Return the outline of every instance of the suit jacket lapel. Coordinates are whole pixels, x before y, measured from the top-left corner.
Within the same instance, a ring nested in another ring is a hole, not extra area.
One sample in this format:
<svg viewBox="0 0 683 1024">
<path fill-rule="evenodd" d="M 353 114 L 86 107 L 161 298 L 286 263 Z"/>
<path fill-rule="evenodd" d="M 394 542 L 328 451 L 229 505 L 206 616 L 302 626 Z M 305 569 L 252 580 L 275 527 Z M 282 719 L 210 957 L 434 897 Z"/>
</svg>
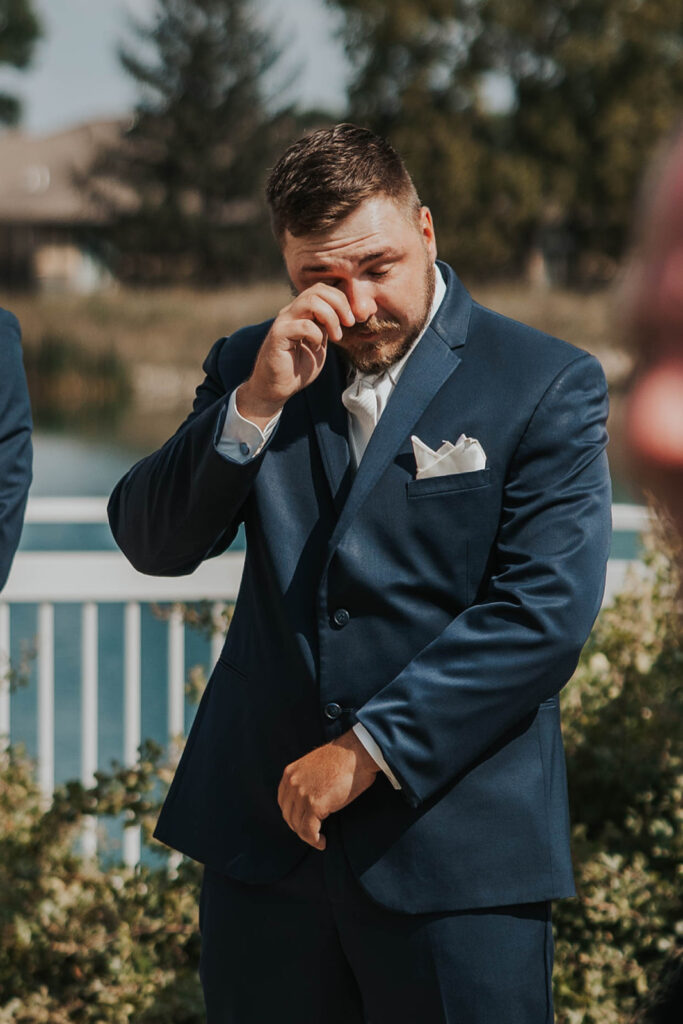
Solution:
<svg viewBox="0 0 683 1024">
<path fill-rule="evenodd" d="M 352 472 L 348 436 L 348 422 L 347 413 L 341 401 L 341 393 L 345 385 L 345 369 L 337 350 L 330 344 L 324 368 L 316 379 L 304 392 L 310 409 L 325 471 L 337 515 L 341 513 L 347 498 L 351 484 Z"/>
<path fill-rule="evenodd" d="M 364 453 L 331 540 L 330 553 L 334 549 L 363 502 L 436 394 L 462 361 L 456 349 L 465 344 L 472 303 L 471 298 L 449 266 L 438 264 L 443 268 L 447 285 L 447 293 L 431 324 L 408 360 Z"/>
</svg>

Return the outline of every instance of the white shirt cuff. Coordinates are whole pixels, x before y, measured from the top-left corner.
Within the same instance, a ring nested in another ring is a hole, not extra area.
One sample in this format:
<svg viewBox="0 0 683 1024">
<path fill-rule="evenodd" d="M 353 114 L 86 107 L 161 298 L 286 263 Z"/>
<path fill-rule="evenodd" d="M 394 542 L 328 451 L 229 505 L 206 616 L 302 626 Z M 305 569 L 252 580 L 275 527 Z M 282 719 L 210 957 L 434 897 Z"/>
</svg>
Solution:
<svg viewBox="0 0 683 1024">
<path fill-rule="evenodd" d="M 400 790 L 402 787 L 389 767 L 383 756 L 381 749 L 365 727 L 360 723 L 356 723 L 353 727 L 353 731 L 366 750 L 388 778 L 392 786 L 396 790 Z"/>
<path fill-rule="evenodd" d="M 220 437 L 216 443 L 216 449 L 222 455 L 239 463 L 245 463 L 258 456 L 268 442 L 278 423 L 281 413 L 279 413 L 269 421 L 263 431 L 255 424 L 242 416 L 239 412 L 236 405 L 236 390 L 230 396 L 225 419 Z"/>
</svg>

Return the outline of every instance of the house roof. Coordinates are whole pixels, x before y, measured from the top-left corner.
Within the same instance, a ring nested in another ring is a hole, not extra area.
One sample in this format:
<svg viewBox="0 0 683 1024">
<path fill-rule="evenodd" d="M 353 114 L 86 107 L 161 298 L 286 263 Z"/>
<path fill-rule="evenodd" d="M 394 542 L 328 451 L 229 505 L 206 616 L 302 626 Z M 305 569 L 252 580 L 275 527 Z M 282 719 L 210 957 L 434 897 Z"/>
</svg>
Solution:
<svg viewBox="0 0 683 1024">
<path fill-rule="evenodd" d="M 50 135 L 34 136 L 18 130 L 10 130 L 0 134 L 0 223 L 52 223 L 93 224 L 103 222 L 103 213 L 77 182 L 76 176 L 86 173 L 99 149 L 116 145 L 126 121 L 109 120 L 85 123 Z M 129 205 L 132 197 L 121 194 L 122 204 Z"/>
<path fill-rule="evenodd" d="M 127 119 L 88 122 L 51 135 L 33 136 L 18 130 L 0 131 L 0 224 L 70 225 L 103 225 L 110 219 L 112 208 L 129 211 L 137 207 L 140 199 L 134 189 L 100 171 L 97 176 L 97 188 L 90 190 L 78 182 L 86 178 L 96 156 L 104 149 L 112 150 L 123 144 L 123 134 L 129 123 Z M 259 203 L 254 199 L 242 198 L 226 199 L 218 219 L 226 226 L 248 223 L 259 213 Z M 190 207 L 197 197 L 190 191 L 185 198 Z"/>
</svg>

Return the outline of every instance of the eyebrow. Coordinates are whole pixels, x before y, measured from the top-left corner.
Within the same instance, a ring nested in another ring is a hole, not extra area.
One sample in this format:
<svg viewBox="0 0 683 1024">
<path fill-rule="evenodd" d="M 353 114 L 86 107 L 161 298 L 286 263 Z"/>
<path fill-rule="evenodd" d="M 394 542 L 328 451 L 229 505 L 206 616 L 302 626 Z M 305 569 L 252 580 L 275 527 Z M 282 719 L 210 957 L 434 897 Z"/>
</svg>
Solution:
<svg viewBox="0 0 683 1024">
<path fill-rule="evenodd" d="M 390 249 L 385 249 L 362 256 L 357 260 L 359 267 L 382 259 L 389 260 L 397 259 L 399 255 L 396 250 Z M 334 267 L 328 264 L 320 264 L 312 265 L 303 266 L 301 273 L 317 273 L 334 272 Z"/>
</svg>

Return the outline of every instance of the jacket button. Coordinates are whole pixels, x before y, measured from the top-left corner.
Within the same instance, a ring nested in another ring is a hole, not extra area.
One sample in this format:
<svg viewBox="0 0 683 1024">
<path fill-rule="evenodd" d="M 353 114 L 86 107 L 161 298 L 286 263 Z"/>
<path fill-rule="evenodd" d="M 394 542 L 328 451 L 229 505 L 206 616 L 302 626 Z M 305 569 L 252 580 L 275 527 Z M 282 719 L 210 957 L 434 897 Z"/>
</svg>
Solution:
<svg viewBox="0 0 683 1024">
<path fill-rule="evenodd" d="M 342 707 L 336 702 L 330 702 L 324 706 L 324 713 L 327 718 L 331 720 L 336 720 L 342 715 Z"/>
<path fill-rule="evenodd" d="M 341 628 L 345 626 L 350 621 L 350 613 L 344 608 L 338 608 L 333 615 L 333 620 L 336 625 Z"/>
</svg>

